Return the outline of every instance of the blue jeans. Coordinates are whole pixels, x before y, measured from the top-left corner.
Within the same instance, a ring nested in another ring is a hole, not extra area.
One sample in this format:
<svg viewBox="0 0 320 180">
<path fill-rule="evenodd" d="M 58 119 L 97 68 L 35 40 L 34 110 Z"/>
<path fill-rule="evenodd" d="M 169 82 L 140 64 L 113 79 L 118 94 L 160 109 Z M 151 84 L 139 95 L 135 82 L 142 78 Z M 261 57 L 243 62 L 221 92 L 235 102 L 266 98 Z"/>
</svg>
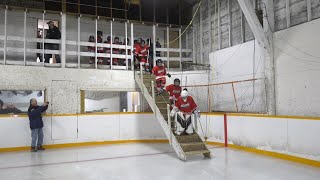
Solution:
<svg viewBox="0 0 320 180">
<path fill-rule="evenodd" d="M 32 129 L 31 132 L 32 141 L 31 143 L 31 147 L 36 147 L 36 143 L 38 147 L 41 146 L 42 146 L 43 142 L 43 132 L 42 128 L 37 128 L 39 129 Z"/>
</svg>

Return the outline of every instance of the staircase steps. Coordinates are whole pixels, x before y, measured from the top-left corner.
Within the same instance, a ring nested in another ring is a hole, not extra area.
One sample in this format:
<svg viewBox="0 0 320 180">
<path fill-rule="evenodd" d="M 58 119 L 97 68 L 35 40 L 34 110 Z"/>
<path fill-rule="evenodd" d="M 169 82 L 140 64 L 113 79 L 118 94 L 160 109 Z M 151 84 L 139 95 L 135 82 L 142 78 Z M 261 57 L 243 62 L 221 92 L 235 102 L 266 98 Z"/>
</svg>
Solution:
<svg viewBox="0 0 320 180">
<path fill-rule="evenodd" d="M 173 132 L 175 124 L 174 120 L 171 118 L 171 125 L 172 129 L 169 131 L 173 140 L 171 139 L 170 141 L 180 159 L 185 160 L 187 156 L 195 155 L 200 154 L 204 155 L 206 157 L 210 157 L 211 153 L 207 147 L 200 137 L 196 132 L 190 135 L 175 135 Z M 154 107 L 155 102 L 156 107 L 161 113 L 160 117 L 156 115 L 158 118 L 158 120 L 162 118 L 161 123 L 165 131 L 169 129 L 168 122 L 168 115 L 167 104 L 169 104 L 169 94 L 166 92 L 158 96 L 157 95 L 153 101 L 152 96 L 152 81 L 156 82 L 155 81 L 155 76 L 151 75 L 144 74 L 142 81 L 140 75 L 136 74 L 137 78 L 140 78 L 137 82 L 140 88 L 142 89 L 147 88 L 148 93 L 144 92 L 144 96 L 149 98 L 149 102 L 148 100 L 149 105 Z M 143 86 L 142 84 L 138 82 L 143 82 Z M 162 123 L 165 121 L 166 125 Z M 151 104 L 149 103 L 153 103 L 153 105 Z M 151 101 L 150 99 L 151 95 Z"/>
</svg>

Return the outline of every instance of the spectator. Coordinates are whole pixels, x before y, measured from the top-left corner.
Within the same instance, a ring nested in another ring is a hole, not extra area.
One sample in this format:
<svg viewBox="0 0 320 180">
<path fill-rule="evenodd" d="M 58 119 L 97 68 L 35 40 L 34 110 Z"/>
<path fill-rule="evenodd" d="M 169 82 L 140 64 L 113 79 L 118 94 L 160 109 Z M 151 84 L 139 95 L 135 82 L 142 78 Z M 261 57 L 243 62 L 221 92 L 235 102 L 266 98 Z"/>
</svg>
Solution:
<svg viewBox="0 0 320 180">
<path fill-rule="evenodd" d="M 22 111 L 18 109 L 13 105 L 5 105 L 1 99 L 0 102 L 0 114 L 8 114 L 13 113 L 15 114 L 22 113 Z"/>
<path fill-rule="evenodd" d="M 55 26 L 53 21 L 49 21 L 48 23 L 49 29 L 47 30 L 46 39 L 61 39 L 61 33 L 59 29 Z M 46 43 L 45 45 L 45 49 L 54 50 L 59 50 L 59 44 L 50 43 Z M 52 54 L 45 54 L 45 62 L 48 63 L 49 63 L 50 58 L 52 58 Z M 61 63 L 60 57 L 57 53 L 57 55 L 55 55 L 56 61 L 57 63 Z"/>
<path fill-rule="evenodd" d="M 98 34 L 97 39 L 97 43 L 103 43 L 103 35 L 102 31 L 97 31 L 97 36 Z M 103 60 L 104 58 L 98 55 L 98 64 L 101 65 L 103 64 Z M 104 53 L 104 48 L 102 47 L 97 47 L 97 53 Z"/>
<path fill-rule="evenodd" d="M 33 98 L 33 99 L 30 100 L 30 105 L 28 109 L 28 114 L 30 123 L 31 135 L 32 139 L 31 146 L 31 152 L 36 152 L 39 150 L 46 150 L 42 147 L 43 143 L 43 129 L 42 131 L 43 126 L 42 113 L 46 111 L 48 107 L 49 102 L 44 103 L 42 106 L 38 106 L 37 104 L 37 100 Z M 36 145 L 37 143 L 37 147 Z"/>
<path fill-rule="evenodd" d="M 92 53 L 95 53 L 95 46 L 88 46 L 88 51 Z M 93 37 L 92 34 L 89 38 L 88 42 L 94 43 L 95 41 L 94 35 Z M 92 56 L 90 58 L 89 64 L 91 64 L 95 63 L 95 58 L 96 57 Z"/>
<path fill-rule="evenodd" d="M 156 48 L 161 48 L 161 43 L 160 45 L 159 39 L 157 39 L 156 44 Z M 156 56 L 159 57 L 161 56 L 161 52 L 160 51 L 156 51 Z"/>
</svg>

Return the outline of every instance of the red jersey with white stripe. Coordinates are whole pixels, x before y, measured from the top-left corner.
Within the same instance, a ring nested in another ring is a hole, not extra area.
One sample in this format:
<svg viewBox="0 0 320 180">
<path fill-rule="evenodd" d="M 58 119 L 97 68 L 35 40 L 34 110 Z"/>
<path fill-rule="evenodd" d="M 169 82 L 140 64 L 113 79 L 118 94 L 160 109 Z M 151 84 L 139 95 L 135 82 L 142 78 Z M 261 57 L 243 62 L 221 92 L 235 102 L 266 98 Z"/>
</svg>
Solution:
<svg viewBox="0 0 320 180">
<path fill-rule="evenodd" d="M 144 47 L 138 46 L 136 49 L 136 50 L 140 57 L 141 56 L 147 56 L 148 54 L 148 50 L 149 48 L 146 44 Z"/>
<path fill-rule="evenodd" d="M 152 69 L 152 73 L 157 77 L 155 78 L 165 77 L 167 73 L 166 70 L 167 69 L 163 66 L 156 66 Z"/>
<path fill-rule="evenodd" d="M 188 96 L 185 102 L 181 96 L 177 99 L 175 106 L 180 110 L 180 111 L 184 113 L 189 114 L 193 113 L 193 111 L 197 109 L 197 106 L 195 102 L 191 96 Z"/>
<path fill-rule="evenodd" d="M 175 86 L 174 84 L 170 84 L 172 85 L 168 85 L 166 88 L 167 93 L 168 92 L 171 97 L 173 97 L 173 96 L 177 99 L 179 98 L 182 90 L 181 86 Z"/>
</svg>

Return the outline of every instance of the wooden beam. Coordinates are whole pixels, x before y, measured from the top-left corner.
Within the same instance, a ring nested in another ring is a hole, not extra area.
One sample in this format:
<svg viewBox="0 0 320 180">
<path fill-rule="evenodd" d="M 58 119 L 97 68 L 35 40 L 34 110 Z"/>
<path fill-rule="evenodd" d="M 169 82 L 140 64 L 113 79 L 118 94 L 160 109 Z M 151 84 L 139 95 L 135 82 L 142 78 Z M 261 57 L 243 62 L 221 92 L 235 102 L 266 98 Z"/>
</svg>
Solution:
<svg viewBox="0 0 320 180">
<path fill-rule="evenodd" d="M 251 3 L 249 0 L 238 0 L 240 6 L 244 14 L 253 33 L 255 37 L 259 44 L 263 47 L 269 51 L 271 50 L 271 42 L 269 42 L 267 34 L 264 31 L 258 19 Z"/>
<path fill-rule="evenodd" d="M 311 4 L 311 0 L 307 0 L 307 9 L 308 21 L 311 21 L 312 19 L 312 14 L 311 11 L 312 13 Z"/>
<path fill-rule="evenodd" d="M 228 0 L 227 4 L 228 8 L 229 18 L 229 47 L 233 46 L 232 45 L 232 11 L 231 13 L 232 0 Z"/>
<path fill-rule="evenodd" d="M 290 5 L 290 1 L 288 0 L 286 0 L 286 16 L 287 28 L 289 28 L 291 23 L 290 14 L 290 7 L 289 9 Z"/>
</svg>

